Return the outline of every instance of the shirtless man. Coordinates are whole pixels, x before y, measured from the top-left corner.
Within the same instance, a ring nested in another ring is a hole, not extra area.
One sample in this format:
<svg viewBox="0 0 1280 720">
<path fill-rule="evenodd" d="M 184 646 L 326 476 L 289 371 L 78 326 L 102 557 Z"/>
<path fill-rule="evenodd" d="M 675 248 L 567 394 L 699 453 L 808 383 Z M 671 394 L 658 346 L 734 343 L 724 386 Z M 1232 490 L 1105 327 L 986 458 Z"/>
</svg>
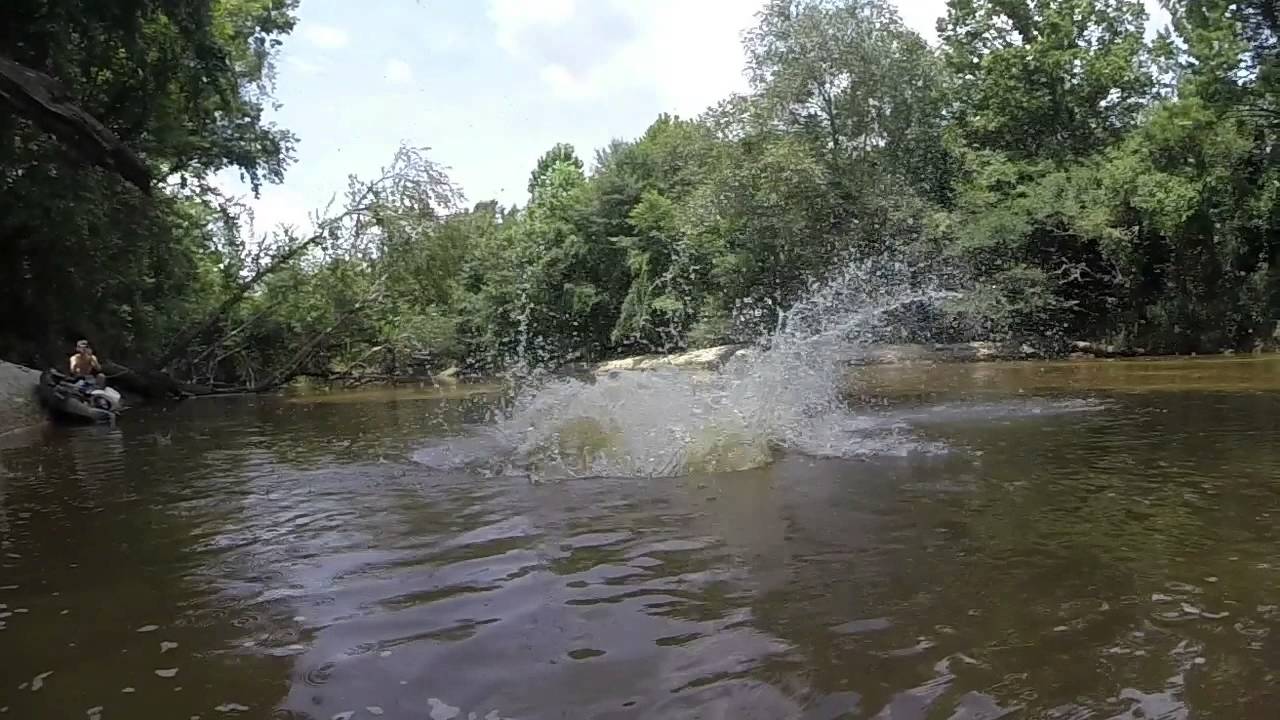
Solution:
<svg viewBox="0 0 1280 720">
<path fill-rule="evenodd" d="M 69 363 L 70 375 L 79 384 L 87 385 L 89 381 L 93 381 L 99 388 L 105 385 L 105 375 L 102 373 L 100 363 L 92 351 L 87 340 L 81 339 L 76 344 L 76 353 L 70 357 Z"/>
</svg>

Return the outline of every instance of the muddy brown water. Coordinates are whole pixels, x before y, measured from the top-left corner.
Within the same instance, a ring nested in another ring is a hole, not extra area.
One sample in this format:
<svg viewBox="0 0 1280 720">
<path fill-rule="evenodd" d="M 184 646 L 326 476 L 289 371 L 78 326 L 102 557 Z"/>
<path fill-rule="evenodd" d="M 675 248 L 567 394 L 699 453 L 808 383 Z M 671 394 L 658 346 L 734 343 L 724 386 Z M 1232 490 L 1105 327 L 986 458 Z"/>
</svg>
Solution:
<svg viewBox="0 0 1280 720">
<path fill-rule="evenodd" d="M 487 415 L 487 396 L 406 391 L 211 400 L 131 412 L 115 427 L 49 428 L 0 440 L 0 717 L 29 718 L 774 718 L 902 720 L 1276 718 L 1280 693 L 1280 360 L 1219 360 L 865 368 L 856 383 L 865 412 L 901 413 L 918 436 L 938 442 L 946 451 L 837 461 L 790 456 L 757 471 L 673 479 L 581 479 L 553 482 L 432 470 L 411 460 L 424 440 L 458 434 Z"/>
</svg>

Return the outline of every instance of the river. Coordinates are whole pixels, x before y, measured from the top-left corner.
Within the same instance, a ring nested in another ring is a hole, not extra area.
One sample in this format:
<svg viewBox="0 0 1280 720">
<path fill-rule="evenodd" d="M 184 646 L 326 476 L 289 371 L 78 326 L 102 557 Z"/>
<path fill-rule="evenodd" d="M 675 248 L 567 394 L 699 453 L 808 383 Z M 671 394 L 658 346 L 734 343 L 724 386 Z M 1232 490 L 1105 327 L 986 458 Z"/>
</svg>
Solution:
<svg viewBox="0 0 1280 720">
<path fill-rule="evenodd" d="M 129 411 L 116 427 L 50 428 L 3 439 L 0 465 L 0 717 L 33 718 L 771 718 L 909 720 L 1275 718 L 1280 686 L 1280 359 L 1223 359 L 880 367 L 858 370 L 852 401 L 859 416 L 883 419 L 910 444 L 838 458 L 787 451 L 751 470 L 661 477 L 568 477 L 553 480 L 423 461 L 467 444 L 475 426 L 487 425 L 493 401 L 487 394 L 406 390 L 213 399 Z"/>
</svg>

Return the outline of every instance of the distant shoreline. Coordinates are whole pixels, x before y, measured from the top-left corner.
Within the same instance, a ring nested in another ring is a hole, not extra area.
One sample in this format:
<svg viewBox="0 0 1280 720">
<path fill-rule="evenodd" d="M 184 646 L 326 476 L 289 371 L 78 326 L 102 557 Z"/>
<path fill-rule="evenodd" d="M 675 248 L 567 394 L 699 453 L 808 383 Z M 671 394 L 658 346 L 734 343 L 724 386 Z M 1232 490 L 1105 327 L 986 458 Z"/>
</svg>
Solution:
<svg viewBox="0 0 1280 720">
<path fill-rule="evenodd" d="M 1077 341 L 1069 344 L 1071 351 L 1050 353 L 1025 344 L 979 341 L 967 343 L 928 344 L 889 344 L 868 346 L 865 351 L 853 358 L 852 365 L 868 365 L 947 362 L 1072 361 L 1129 359 L 1134 360 L 1151 360 L 1199 357 L 1254 356 L 1273 354 L 1273 349 L 1246 354 L 1225 350 L 1216 353 L 1184 354 L 1161 354 L 1100 343 Z M 590 365 L 589 371 L 600 376 L 614 372 L 674 368 L 701 370 L 716 370 L 740 352 L 749 351 L 749 345 L 724 345 L 679 353 L 639 355 L 615 359 Z"/>
<path fill-rule="evenodd" d="M 1217 353 L 1175 354 L 1140 353 L 1098 343 L 1081 342 L 1071 343 L 1075 351 L 1063 353 L 1044 353 L 1026 345 L 986 342 L 939 344 L 890 344 L 870 346 L 851 361 L 852 367 L 902 364 L 1089 361 L 1108 360 L 1150 361 L 1231 357 L 1252 358 L 1276 355 L 1274 348 L 1244 354 L 1226 350 Z M 715 371 L 742 352 L 756 352 L 746 344 L 731 344 L 677 353 L 636 355 L 592 364 L 575 364 L 559 368 L 562 373 L 602 376 L 618 372 L 650 371 L 669 368 L 696 371 Z M 40 371 L 0 359 L 0 436 L 42 424 L 45 416 L 34 394 Z M 470 383 L 445 372 L 443 376 L 410 376 L 380 378 L 351 387 L 392 386 L 416 383 L 429 383 L 446 388 Z"/>
</svg>

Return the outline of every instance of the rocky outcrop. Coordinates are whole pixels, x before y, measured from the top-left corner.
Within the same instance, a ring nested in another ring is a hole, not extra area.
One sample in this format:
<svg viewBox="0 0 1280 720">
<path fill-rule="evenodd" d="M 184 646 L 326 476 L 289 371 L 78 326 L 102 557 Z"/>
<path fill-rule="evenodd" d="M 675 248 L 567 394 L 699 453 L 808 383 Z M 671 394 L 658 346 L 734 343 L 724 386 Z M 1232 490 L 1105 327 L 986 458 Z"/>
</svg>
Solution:
<svg viewBox="0 0 1280 720">
<path fill-rule="evenodd" d="M 39 372 L 22 366 L 0 361 L 0 434 L 40 423 L 44 417 L 36 396 L 36 389 L 40 376 Z"/>
<path fill-rule="evenodd" d="M 1044 356 L 1031 346 L 987 342 L 953 344 L 872 345 L 853 356 L 852 363 L 860 365 L 902 363 L 911 362 L 955 362 L 1030 359 Z M 663 368 L 676 368 L 694 370 L 717 370 L 739 353 L 753 352 L 743 345 L 725 345 L 670 355 L 644 355 L 604 362 L 594 367 L 595 374 L 607 374 L 620 371 L 653 370 Z"/>
<path fill-rule="evenodd" d="M 1078 358 L 1105 358 L 1138 357 L 1146 354 L 1146 350 L 1139 348 L 1132 348 L 1110 344 L 1081 341 L 1075 341 L 1070 344 L 1071 350 L 1069 357 Z"/>
<path fill-rule="evenodd" d="M 605 362 L 594 367 L 595 374 L 606 374 L 619 371 L 652 370 L 663 368 L 677 368 L 695 370 L 717 370 L 746 346 L 740 345 L 725 345 L 670 355 L 650 355 L 638 356 Z"/>
<path fill-rule="evenodd" d="M 432 383 L 438 386 L 453 386 L 459 384 L 459 378 L 460 370 L 457 366 L 452 366 L 447 369 L 431 377 Z"/>
</svg>

